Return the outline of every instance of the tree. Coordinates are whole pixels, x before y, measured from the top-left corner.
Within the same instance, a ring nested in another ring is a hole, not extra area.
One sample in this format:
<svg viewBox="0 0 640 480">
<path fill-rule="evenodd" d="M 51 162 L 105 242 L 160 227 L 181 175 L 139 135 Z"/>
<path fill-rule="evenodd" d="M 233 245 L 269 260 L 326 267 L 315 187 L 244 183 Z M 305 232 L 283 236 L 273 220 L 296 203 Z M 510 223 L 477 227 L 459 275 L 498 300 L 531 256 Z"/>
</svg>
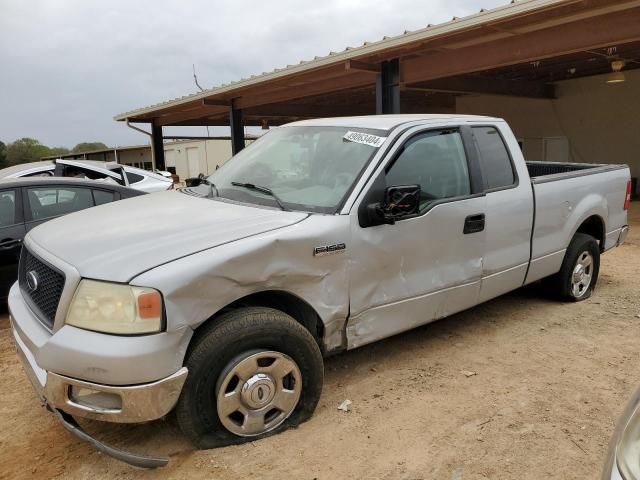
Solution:
<svg viewBox="0 0 640 480">
<path fill-rule="evenodd" d="M 48 148 L 40 143 L 38 140 L 31 138 L 25 137 L 9 144 L 7 148 L 7 163 L 10 165 L 39 161 L 42 156 L 46 156 L 48 153 Z"/>
<path fill-rule="evenodd" d="M 65 154 L 70 151 L 63 147 L 59 147 L 52 149 L 45 145 L 42 145 L 38 140 L 31 138 L 25 137 L 9 144 L 6 149 L 6 166 L 40 161 L 42 157 Z"/>
<path fill-rule="evenodd" d="M 64 147 L 48 147 L 50 152 L 46 155 L 49 156 L 59 156 L 70 153 L 69 149 Z"/>
<path fill-rule="evenodd" d="M 110 147 L 101 142 L 85 142 L 77 144 L 72 150 L 72 153 L 80 153 L 97 150 L 106 150 Z"/>
<path fill-rule="evenodd" d="M 1 140 L 0 143 L 0 169 L 8 166 L 8 164 L 6 160 L 6 146 Z"/>
</svg>

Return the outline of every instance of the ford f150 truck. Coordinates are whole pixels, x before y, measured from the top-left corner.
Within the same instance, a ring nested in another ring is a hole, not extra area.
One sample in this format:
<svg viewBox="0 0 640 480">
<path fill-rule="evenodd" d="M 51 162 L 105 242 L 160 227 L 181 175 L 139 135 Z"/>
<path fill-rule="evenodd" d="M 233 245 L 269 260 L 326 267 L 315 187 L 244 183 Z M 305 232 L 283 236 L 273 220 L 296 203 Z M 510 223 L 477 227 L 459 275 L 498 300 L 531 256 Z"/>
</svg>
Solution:
<svg viewBox="0 0 640 480">
<path fill-rule="evenodd" d="M 526 162 L 508 125 L 502 119 L 455 115 L 394 115 L 300 121 L 270 131 L 197 186 L 128 200 L 69 215 L 33 229 L 25 239 L 17 282 L 11 289 L 9 303 L 13 336 L 27 373 L 42 401 L 73 431 L 109 453 L 136 464 L 150 466 L 160 464 L 114 450 L 87 435 L 74 423 L 73 416 L 116 422 L 147 422 L 164 416 L 174 409 L 181 429 L 198 447 L 212 447 L 256 439 L 309 419 L 319 399 L 323 381 L 323 355 L 352 349 L 439 319 L 542 279 L 560 299 L 576 302 L 590 297 L 597 282 L 600 255 L 625 241 L 631 184 L 628 166 Z"/>
</svg>

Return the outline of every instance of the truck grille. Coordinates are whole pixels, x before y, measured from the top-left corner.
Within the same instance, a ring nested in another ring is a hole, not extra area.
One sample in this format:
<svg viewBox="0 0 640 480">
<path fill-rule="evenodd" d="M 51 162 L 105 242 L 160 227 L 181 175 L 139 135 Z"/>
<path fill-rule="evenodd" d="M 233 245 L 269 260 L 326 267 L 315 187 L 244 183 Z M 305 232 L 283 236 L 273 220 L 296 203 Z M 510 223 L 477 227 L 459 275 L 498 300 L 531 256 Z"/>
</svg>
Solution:
<svg viewBox="0 0 640 480">
<path fill-rule="evenodd" d="M 42 323 L 50 329 L 53 328 L 56 313 L 65 282 L 65 276 L 61 272 L 45 263 L 29 252 L 27 248 L 23 247 L 20 260 L 19 269 L 19 285 L 25 299 L 28 304 Z M 33 279 L 36 280 L 34 289 Z"/>
</svg>

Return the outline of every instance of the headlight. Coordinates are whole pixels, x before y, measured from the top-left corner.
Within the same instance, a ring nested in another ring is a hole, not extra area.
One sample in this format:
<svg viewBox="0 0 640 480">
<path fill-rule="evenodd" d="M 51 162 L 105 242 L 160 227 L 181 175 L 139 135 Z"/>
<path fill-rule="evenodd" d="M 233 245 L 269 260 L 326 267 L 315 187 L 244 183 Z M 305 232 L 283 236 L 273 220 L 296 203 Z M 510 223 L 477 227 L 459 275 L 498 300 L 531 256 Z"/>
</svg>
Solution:
<svg viewBox="0 0 640 480">
<path fill-rule="evenodd" d="M 638 393 L 636 393 L 634 400 L 634 407 L 630 416 L 628 414 L 622 417 L 623 422 L 625 418 L 629 419 L 623 429 L 615 450 L 617 463 L 619 469 L 622 476 L 626 480 L 635 480 L 640 479 L 640 405 L 637 401 Z"/>
<path fill-rule="evenodd" d="M 89 330 L 115 334 L 142 334 L 159 332 L 162 328 L 162 299 L 160 293 L 154 289 L 85 279 L 81 281 L 74 295 L 65 320 L 66 324 Z"/>
</svg>

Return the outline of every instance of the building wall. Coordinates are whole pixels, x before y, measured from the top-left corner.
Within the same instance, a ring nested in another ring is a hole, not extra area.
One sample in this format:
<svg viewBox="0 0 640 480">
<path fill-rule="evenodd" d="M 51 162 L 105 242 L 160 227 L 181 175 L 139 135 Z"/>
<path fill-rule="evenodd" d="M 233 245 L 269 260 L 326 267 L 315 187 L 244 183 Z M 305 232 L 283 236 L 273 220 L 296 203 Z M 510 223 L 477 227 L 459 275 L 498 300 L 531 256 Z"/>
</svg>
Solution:
<svg viewBox="0 0 640 480">
<path fill-rule="evenodd" d="M 86 155 L 86 160 L 102 161 L 107 162 L 114 162 L 114 151 L 105 151 L 103 152 L 90 153 L 84 154 L 82 153 L 71 156 L 67 155 L 61 158 L 84 159 Z"/>
<path fill-rule="evenodd" d="M 638 112 L 640 97 L 640 70 L 625 72 L 626 82 L 618 84 L 606 84 L 606 75 L 587 77 L 557 83 L 557 100 L 544 100 L 482 95 L 457 96 L 456 113 L 486 115 L 502 117 L 509 122 L 517 137 L 522 140 L 525 158 L 529 160 L 545 160 L 545 138 L 554 137 L 566 138 L 568 142 L 568 156 L 570 161 L 592 163 L 625 163 L 630 166 L 632 177 L 640 177 L 640 116 Z M 548 153 L 557 143 L 548 143 Z M 553 148 L 556 153 L 562 149 Z"/>
<path fill-rule="evenodd" d="M 152 159 L 151 146 L 127 150 L 118 150 L 118 161 L 119 163 L 149 170 L 152 170 Z"/>
<path fill-rule="evenodd" d="M 164 146 L 166 168 L 174 167 L 181 181 L 201 173 L 210 174 L 214 172 L 216 168 L 231 158 L 231 145 L 229 139 L 214 139 L 210 140 L 189 140 L 167 141 Z M 151 170 L 152 166 L 152 154 L 150 145 L 140 148 L 118 151 L 118 157 L 119 163 Z M 113 161 L 113 153 L 109 152 L 107 156 L 109 161 Z M 189 158 L 192 163 L 190 173 Z"/>
<path fill-rule="evenodd" d="M 165 152 L 165 161 L 167 167 L 175 167 L 176 173 L 182 181 L 193 176 L 197 176 L 200 173 L 207 175 L 211 174 L 220 166 L 230 159 L 232 155 L 230 139 L 212 139 L 207 141 L 199 140 L 182 140 L 171 142 L 165 142 L 164 150 Z M 247 140 L 247 146 L 252 140 Z"/>
</svg>

